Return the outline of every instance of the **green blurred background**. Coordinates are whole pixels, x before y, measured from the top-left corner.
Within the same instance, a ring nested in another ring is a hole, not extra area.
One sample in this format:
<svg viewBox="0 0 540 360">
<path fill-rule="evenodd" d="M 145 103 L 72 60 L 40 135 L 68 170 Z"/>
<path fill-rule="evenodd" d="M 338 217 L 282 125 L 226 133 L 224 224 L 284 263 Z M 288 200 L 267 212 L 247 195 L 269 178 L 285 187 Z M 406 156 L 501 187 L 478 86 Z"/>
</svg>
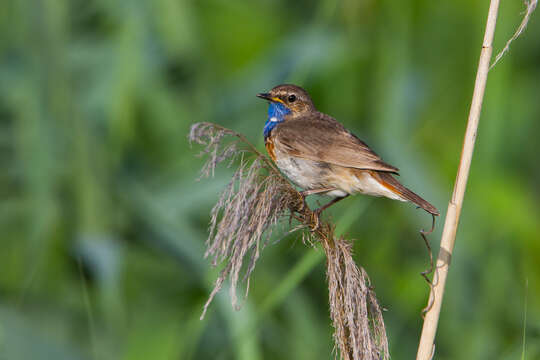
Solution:
<svg viewBox="0 0 540 360">
<path fill-rule="evenodd" d="M 489 1 L 436 1 L 346 0 L 342 1 L 104 0 L 3 0 L 0 12 L 0 237 L 0 359 L 333 359 L 323 251 L 302 245 L 298 233 L 266 247 L 252 277 L 250 294 L 241 311 L 232 310 L 226 286 L 217 298 L 203 322 L 198 319 L 217 273 L 203 257 L 209 213 L 231 172 L 222 168 L 213 179 L 196 181 L 203 160 L 194 156 L 200 148 L 188 144 L 186 136 L 192 123 L 209 120 L 242 132 L 263 150 L 262 129 L 268 106 L 254 95 L 286 81 L 307 87 L 319 109 L 336 117 L 374 148 L 388 162 L 402 168 L 401 180 L 445 212 L 455 178 Z M 526 32 L 512 46 L 510 52 L 490 74 L 474 159 L 438 332 L 436 359 L 540 359 L 540 140 L 540 21 L 535 13 Z M 392 359 L 414 359 L 422 322 L 420 314 L 429 290 L 419 273 L 429 265 L 426 250 L 417 230 L 430 226 L 430 216 L 408 204 L 359 196 L 345 200 L 330 211 L 341 233 L 355 240 L 355 259 L 367 269 L 385 312 Z M 502 1 L 494 49 L 501 49 L 521 20 L 522 1 Z M 431 238 L 437 253 L 442 220 Z"/>
</svg>

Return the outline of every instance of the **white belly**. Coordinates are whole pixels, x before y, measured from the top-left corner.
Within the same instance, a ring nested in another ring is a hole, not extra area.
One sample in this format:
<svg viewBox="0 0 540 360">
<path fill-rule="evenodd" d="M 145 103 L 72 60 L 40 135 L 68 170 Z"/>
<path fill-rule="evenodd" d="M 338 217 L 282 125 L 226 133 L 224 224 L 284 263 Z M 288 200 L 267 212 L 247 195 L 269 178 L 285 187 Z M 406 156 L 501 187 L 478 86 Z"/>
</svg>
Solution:
<svg viewBox="0 0 540 360">
<path fill-rule="evenodd" d="M 280 169 L 291 181 L 304 190 L 309 190 L 325 188 L 325 179 L 328 175 L 328 170 L 323 167 L 321 168 L 317 162 L 300 158 L 292 157 L 281 157 L 277 162 L 277 164 Z"/>
<path fill-rule="evenodd" d="M 304 190 L 333 189 L 325 193 L 320 194 L 335 197 L 341 197 L 352 194 L 359 193 L 374 196 L 382 196 L 397 200 L 407 201 L 391 191 L 380 183 L 367 171 L 360 171 L 335 165 L 294 157 L 277 157 L 280 159 L 276 163 L 282 172 L 295 184 Z"/>
</svg>

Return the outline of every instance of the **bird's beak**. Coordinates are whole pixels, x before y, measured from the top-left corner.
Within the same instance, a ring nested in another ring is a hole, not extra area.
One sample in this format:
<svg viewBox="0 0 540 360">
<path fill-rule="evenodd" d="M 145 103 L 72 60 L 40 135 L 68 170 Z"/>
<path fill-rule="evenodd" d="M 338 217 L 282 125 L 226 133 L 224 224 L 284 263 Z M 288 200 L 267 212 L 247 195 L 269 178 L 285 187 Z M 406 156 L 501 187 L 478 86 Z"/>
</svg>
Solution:
<svg viewBox="0 0 540 360">
<path fill-rule="evenodd" d="M 267 93 L 260 93 L 256 95 L 256 96 L 262 99 L 267 100 L 273 102 L 278 102 L 283 103 L 283 101 L 277 97 L 272 97 L 271 94 Z"/>
<path fill-rule="evenodd" d="M 271 101 L 271 95 L 268 93 L 260 93 L 256 95 L 258 97 L 262 99 L 268 100 Z"/>
</svg>

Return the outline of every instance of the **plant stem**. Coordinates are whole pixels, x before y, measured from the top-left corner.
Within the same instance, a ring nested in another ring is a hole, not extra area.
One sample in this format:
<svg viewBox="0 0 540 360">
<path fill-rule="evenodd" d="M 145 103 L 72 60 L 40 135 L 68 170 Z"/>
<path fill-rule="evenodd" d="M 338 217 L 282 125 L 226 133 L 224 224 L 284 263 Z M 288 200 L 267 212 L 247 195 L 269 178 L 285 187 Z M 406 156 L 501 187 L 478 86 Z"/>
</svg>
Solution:
<svg viewBox="0 0 540 360">
<path fill-rule="evenodd" d="M 499 4 L 499 0 L 491 0 L 488 15 L 485 33 L 480 57 L 472 100 L 468 120 L 459 167 L 452 197 L 449 203 L 442 235 L 440 249 L 437 260 L 433 281 L 433 285 L 428 302 L 431 306 L 425 317 L 416 360 L 431 360 L 434 350 L 434 341 L 443 298 L 445 285 L 455 241 L 456 233 L 458 225 L 468 178 L 482 105 L 492 51 L 492 43 L 494 35 Z"/>
</svg>

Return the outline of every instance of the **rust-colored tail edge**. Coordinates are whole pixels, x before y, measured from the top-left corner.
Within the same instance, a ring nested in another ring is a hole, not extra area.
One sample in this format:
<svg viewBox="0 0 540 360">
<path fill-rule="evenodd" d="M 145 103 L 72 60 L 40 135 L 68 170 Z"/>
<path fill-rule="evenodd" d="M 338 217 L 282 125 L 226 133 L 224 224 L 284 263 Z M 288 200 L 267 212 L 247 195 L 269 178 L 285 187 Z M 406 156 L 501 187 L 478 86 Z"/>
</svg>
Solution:
<svg viewBox="0 0 540 360">
<path fill-rule="evenodd" d="M 384 172 L 370 171 L 371 175 L 382 185 L 391 191 L 397 194 L 401 197 L 416 204 L 427 212 L 435 216 L 439 216 L 440 214 L 439 210 L 427 201 L 422 198 L 418 195 L 401 184 L 398 180 L 393 177 L 391 173 Z"/>
</svg>

